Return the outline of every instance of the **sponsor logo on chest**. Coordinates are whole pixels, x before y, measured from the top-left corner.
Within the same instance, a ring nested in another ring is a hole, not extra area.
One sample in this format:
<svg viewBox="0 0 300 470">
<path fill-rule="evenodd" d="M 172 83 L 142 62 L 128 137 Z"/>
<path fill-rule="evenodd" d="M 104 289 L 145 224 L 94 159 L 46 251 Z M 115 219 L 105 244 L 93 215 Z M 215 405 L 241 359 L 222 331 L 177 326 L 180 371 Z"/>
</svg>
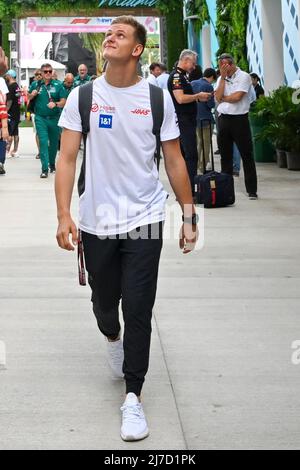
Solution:
<svg viewBox="0 0 300 470">
<path fill-rule="evenodd" d="M 133 110 L 132 109 L 131 113 L 136 115 L 143 116 L 147 116 L 151 113 L 151 109 L 139 108 L 137 108 Z"/>
</svg>

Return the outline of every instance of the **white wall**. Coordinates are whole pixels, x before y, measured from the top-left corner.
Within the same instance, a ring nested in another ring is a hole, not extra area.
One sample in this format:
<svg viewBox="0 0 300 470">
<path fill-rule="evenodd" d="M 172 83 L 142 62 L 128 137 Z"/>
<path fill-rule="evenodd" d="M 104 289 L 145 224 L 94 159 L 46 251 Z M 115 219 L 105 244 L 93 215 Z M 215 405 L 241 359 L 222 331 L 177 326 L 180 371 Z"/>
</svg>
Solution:
<svg viewBox="0 0 300 470">
<path fill-rule="evenodd" d="M 263 53 L 264 75 L 264 81 L 265 91 L 268 92 L 277 88 L 284 83 L 284 70 L 283 47 L 282 9 L 281 0 L 262 0 L 262 5 L 261 16 L 263 36 Z"/>
<path fill-rule="evenodd" d="M 212 67 L 212 57 L 211 36 L 211 26 L 210 24 L 203 26 L 202 33 L 202 55 L 203 71 L 207 68 Z"/>
</svg>

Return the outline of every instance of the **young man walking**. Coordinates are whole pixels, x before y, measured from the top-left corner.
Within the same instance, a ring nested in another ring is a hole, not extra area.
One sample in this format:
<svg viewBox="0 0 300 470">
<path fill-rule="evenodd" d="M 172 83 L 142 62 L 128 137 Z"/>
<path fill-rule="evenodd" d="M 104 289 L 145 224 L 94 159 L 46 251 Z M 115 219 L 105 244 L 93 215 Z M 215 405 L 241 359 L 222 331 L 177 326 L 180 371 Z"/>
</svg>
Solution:
<svg viewBox="0 0 300 470">
<path fill-rule="evenodd" d="M 79 227 L 81 231 L 88 277 L 92 292 L 93 309 L 100 330 L 106 338 L 109 363 L 115 376 L 126 379 L 126 398 L 122 408 L 121 438 L 127 441 L 143 439 L 148 436 L 149 431 L 141 402 L 141 392 L 149 362 L 152 311 L 155 299 L 167 194 L 158 178 L 158 172 L 154 158 L 156 139 L 152 131 L 153 127 L 149 83 L 137 75 L 137 63 L 146 45 L 146 29 L 132 17 L 125 16 L 114 19 L 103 43 L 103 55 L 108 64 L 105 75 L 95 80 L 93 86 L 93 103 L 90 115 L 90 131 L 87 137 L 84 183 L 80 190 Z M 82 125 L 78 104 L 79 87 L 70 94 L 59 123 L 63 127 L 61 151 L 58 159 L 55 188 L 57 201 L 58 221 L 57 241 L 60 247 L 71 251 L 78 242 L 77 228 L 70 214 L 70 207 L 76 168 L 76 159 L 82 135 Z M 169 93 L 164 93 L 164 119 L 161 130 L 161 137 L 167 174 L 184 214 L 184 222 L 180 237 L 180 247 L 185 254 L 193 250 L 197 239 L 197 218 L 193 204 L 192 195 L 185 163 L 180 152 L 178 127 L 174 109 Z M 125 328 L 122 343 L 118 309 L 121 298 Z"/>
</svg>

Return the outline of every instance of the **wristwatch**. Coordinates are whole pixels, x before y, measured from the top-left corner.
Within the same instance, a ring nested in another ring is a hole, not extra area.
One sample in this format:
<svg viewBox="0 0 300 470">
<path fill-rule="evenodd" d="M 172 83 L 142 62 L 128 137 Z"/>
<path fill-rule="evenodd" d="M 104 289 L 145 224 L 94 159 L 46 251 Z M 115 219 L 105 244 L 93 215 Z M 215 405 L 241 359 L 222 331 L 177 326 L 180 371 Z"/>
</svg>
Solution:
<svg viewBox="0 0 300 470">
<path fill-rule="evenodd" d="M 182 215 L 182 222 L 185 223 L 191 224 L 194 225 L 198 224 L 199 220 L 199 218 L 198 214 L 194 213 L 191 217 L 184 217 L 186 216 Z"/>
</svg>

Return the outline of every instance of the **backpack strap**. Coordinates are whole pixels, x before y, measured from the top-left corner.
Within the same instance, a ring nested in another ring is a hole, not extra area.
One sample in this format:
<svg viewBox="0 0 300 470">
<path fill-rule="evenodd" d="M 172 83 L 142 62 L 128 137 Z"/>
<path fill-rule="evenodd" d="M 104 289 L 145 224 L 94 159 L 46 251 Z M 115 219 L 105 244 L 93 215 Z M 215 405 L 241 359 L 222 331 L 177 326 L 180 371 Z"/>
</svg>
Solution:
<svg viewBox="0 0 300 470">
<path fill-rule="evenodd" d="M 86 152 L 86 144 L 87 136 L 90 130 L 90 116 L 92 104 L 93 92 L 93 81 L 91 81 L 79 87 L 78 100 L 79 113 L 80 113 L 82 125 L 82 130 L 84 147 L 83 158 L 80 174 L 78 182 L 78 192 L 80 197 L 84 193 L 85 187 L 85 174 Z"/>
<path fill-rule="evenodd" d="M 159 171 L 160 161 L 160 152 L 161 144 L 160 135 L 164 117 L 164 94 L 162 89 L 154 85 L 149 84 L 150 92 L 150 98 L 151 108 L 153 119 L 153 129 L 152 131 L 156 138 L 156 149 L 154 158 L 156 162 L 158 171 Z"/>
</svg>

